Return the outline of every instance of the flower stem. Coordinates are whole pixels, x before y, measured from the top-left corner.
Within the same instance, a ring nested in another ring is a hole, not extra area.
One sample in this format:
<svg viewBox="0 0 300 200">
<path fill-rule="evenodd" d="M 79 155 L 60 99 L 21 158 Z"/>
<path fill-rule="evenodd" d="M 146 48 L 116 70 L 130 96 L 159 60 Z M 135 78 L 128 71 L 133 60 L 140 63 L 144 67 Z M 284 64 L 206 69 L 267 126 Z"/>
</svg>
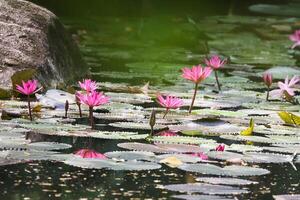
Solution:
<svg viewBox="0 0 300 200">
<path fill-rule="evenodd" d="M 80 118 L 82 118 L 82 114 L 81 105 L 82 104 L 78 103 L 77 104 L 79 110 L 79 114 Z"/>
<path fill-rule="evenodd" d="M 93 107 L 89 107 L 89 115 L 90 125 L 93 130 L 95 127 L 94 119 L 93 114 Z"/>
<path fill-rule="evenodd" d="M 156 121 L 156 111 L 154 110 L 153 109 L 150 117 L 149 124 L 151 128 L 151 131 L 150 136 L 153 136 L 154 132 L 154 128 Z"/>
<path fill-rule="evenodd" d="M 167 108 L 164 114 L 163 118 L 164 120 L 169 111 L 169 109 Z"/>
<path fill-rule="evenodd" d="M 28 105 L 29 116 L 31 121 L 33 121 L 31 110 L 30 98 L 29 94 L 27 97 Z"/>
<path fill-rule="evenodd" d="M 216 69 L 214 72 L 216 81 L 218 88 L 219 91 L 221 91 L 221 87 L 219 81 Z"/>
<path fill-rule="evenodd" d="M 193 97 L 190 107 L 188 112 L 191 113 L 193 107 L 197 92 L 198 87 L 198 83 L 196 83 L 195 86 Z"/>
<path fill-rule="evenodd" d="M 67 99 L 66 101 L 65 104 L 65 118 L 67 118 L 68 114 L 69 107 L 69 103 Z"/>
<path fill-rule="evenodd" d="M 267 91 L 266 101 L 269 101 L 269 97 L 270 87 L 269 88 L 268 86 Z"/>
</svg>

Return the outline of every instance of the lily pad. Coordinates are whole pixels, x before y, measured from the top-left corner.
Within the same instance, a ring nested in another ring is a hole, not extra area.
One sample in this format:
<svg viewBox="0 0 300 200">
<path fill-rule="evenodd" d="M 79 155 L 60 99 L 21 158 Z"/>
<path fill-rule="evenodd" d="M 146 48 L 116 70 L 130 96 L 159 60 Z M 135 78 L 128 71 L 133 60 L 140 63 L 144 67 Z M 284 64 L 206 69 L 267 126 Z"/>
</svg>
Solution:
<svg viewBox="0 0 300 200">
<path fill-rule="evenodd" d="M 214 184 L 219 185 L 217 184 L 224 185 L 235 185 L 242 186 L 247 185 L 258 184 L 258 182 L 243 179 L 233 178 L 224 178 L 206 177 L 198 177 L 200 178 L 196 178 L 196 181 L 202 182 L 210 184 Z"/>
<path fill-rule="evenodd" d="M 70 165 L 82 168 L 93 169 L 101 169 L 105 168 L 113 170 L 126 170 L 130 171 L 151 170 L 158 169 L 162 166 L 156 163 L 138 161 L 128 160 L 130 161 L 118 162 L 113 160 L 107 159 L 89 159 L 77 157 L 73 157 L 64 161 L 64 163 Z"/>
<path fill-rule="evenodd" d="M 234 198 L 223 197 L 214 195 L 173 195 L 172 197 L 176 199 L 193 200 L 234 200 Z"/>
<path fill-rule="evenodd" d="M 155 154 L 151 152 L 137 151 L 114 151 L 112 152 L 106 152 L 104 155 L 110 158 L 113 158 L 127 160 L 139 160 L 150 161 L 154 160 L 155 156 Z"/>
<path fill-rule="evenodd" d="M 126 122 L 117 122 L 113 123 L 108 124 L 113 127 L 123 128 L 128 129 L 138 129 L 147 130 L 151 130 L 151 125 L 150 127 L 149 123 L 142 123 Z M 161 130 L 167 128 L 167 127 L 163 125 L 158 125 L 157 123 L 154 127 L 154 130 Z"/>
<path fill-rule="evenodd" d="M 296 200 L 300 199 L 300 194 L 287 194 L 285 195 L 273 195 L 274 199 L 277 200 Z"/>
<path fill-rule="evenodd" d="M 212 175 L 227 176 L 237 177 L 238 176 L 258 176 L 268 174 L 271 172 L 267 170 L 262 168 L 258 168 L 245 166 L 240 166 L 234 165 L 230 166 L 226 166 L 222 168 L 218 166 L 210 164 L 184 164 L 178 167 L 178 168 L 185 171 L 201 173 L 202 174 Z"/>
<path fill-rule="evenodd" d="M 180 192 L 194 193 L 211 194 L 224 194 L 228 195 L 230 194 L 234 195 L 238 194 L 249 193 L 249 191 L 244 189 L 239 189 L 238 187 L 226 186 L 217 185 L 213 185 L 202 183 L 189 183 L 187 184 L 179 184 L 169 185 L 165 185 L 164 188 L 168 190 Z"/>
</svg>

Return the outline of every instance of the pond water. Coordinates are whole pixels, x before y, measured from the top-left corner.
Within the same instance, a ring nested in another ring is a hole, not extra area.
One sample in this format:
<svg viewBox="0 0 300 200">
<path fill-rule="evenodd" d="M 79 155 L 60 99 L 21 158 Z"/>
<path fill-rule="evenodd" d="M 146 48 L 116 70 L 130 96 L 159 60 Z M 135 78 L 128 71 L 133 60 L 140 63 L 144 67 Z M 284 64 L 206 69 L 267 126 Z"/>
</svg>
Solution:
<svg viewBox="0 0 300 200">
<path fill-rule="evenodd" d="M 210 151 L 219 143 L 225 143 L 228 150 L 241 155 L 227 155 L 231 158 L 242 155 L 247 166 L 270 171 L 265 173 L 239 168 L 230 172 L 222 171 L 222 175 L 258 182 L 257 184 L 245 185 L 234 184 L 233 188 L 221 188 L 206 189 L 207 185 L 200 185 L 199 194 L 208 196 L 194 196 L 194 199 L 258 199 L 263 200 L 273 199 L 273 195 L 290 194 L 299 194 L 300 167 L 300 158 L 296 156 L 300 151 L 299 126 L 285 126 L 276 113 L 285 110 L 299 115 L 299 106 L 277 100 L 265 102 L 265 87 L 261 80 L 262 73 L 269 68 L 274 67 L 272 71 L 275 80 L 284 79 L 286 75 L 300 75 L 300 71 L 296 66 L 300 56 L 299 51 L 290 49 L 292 44 L 287 36 L 300 26 L 300 18 L 296 18 L 294 11 L 300 4 L 291 5 L 284 1 L 198 1 L 194 0 L 186 1 L 103 1 L 35 0 L 34 2 L 46 7 L 58 15 L 71 33 L 91 70 L 91 78 L 101 83 L 100 87 L 111 99 L 113 103 L 97 110 L 96 121 L 98 131 L 125 131 L 136 134 L 132 140 L 119 140 L 117 135 L 107 139 L 103 136 L 82 137 L 68 136 L 64 133 L 59 136 L 53 134 L 55 128 L 35 127 L 27 122 L 17 121 L 23 129 L 41 133 L 26 133 L 29 138 L 37 142 L 56 142 L 70 144 L 72 147 L 59 151 L 63 156 L 71 154 L 79 149 L 90 148 L 102 153 L 115 151 L 138 150 L 154 151 L 155 156 L 144 156 L 154 165 L 147 170 L 137 171 L 121 164 L 120 171 L 114 165 L 113 170 L 103 169 L 85 169 L 82 162 L 61 162 L 60 158 L 50 158 L 48 154 L 40 155 L 45 159 L 33 157 L 29 153 L 22 155 L 15 153 L 26 151 L 20 147 L 2 142 L 4 136 L 0 135 L 0 145 L 2 149 L 15 151 L 11 154 L 14 162 L 26 160 L 18 164 L 6 165 L 7 160 L 1 162 L 0 199 L 171 199 L 173 195 L 188 194 L 189 187 L 183 186 L 179 189 L 163 188 L 167 185 L 202 182 L 196 178 L 203 177 L 220 177 L 216 169 L 206 172 L 201 171 L 205 166 L 199 165 L 197 171 L 185 163 L 185 168 L 173 168 L 162 163 L 160 169 L 155 169 L 157 162 L 151 161 L 167 149 L 155 152 L 152 147 L 140 147 L 127 144 L 127 148 L 122 148 L 117 145 L 126 142 L 134 142 L 151 144 L 155 141 L 161 144 L 170 143 L 169 146 L 185 143 L 198 145 L 204 143 Z M 166 121 L 162 120 L 162 113 L 157 114 L 157 126 L 168 127 L 173 130 L 179 130 L 182 137 L 169 142 L 168 138 L 154 138 L 151 142 L 141 135 L 149 134 L 148 122 L 153 106 L 160 112 L 156 102 L 142 94 L 144 85 L 149 82 L 149 93 L 154 94 L 159 91 L 164 94 L 172 94 L 184 98 L 184 107 L 178 111 L 171 112 Z M 192 116 L 186 115 L 194 85 L 181 77 L 181 68 L 201 63 L 206 56 L 218 53 L 229 62 L 218 74 L 222 85 L 222 92 L 218 93 L 213 75 L 201 83 L 195 106 L 195 110 Z M 247 128 L 250 118 L 255 120 L 254 137 L 246 139 L 239 139 L 239 132 Z M 225 167 L 231 165 L 225 155 L 208 154 L 210 161 L 217 161 L 213 165 Z M 75 105 L 70 110 L 71 118 L 76 118 L 76 124 L 88 125 L 87 117 L 78 118 Z M 248 11 L 249 6 L 261 3 L 287 7 L 282 14 L 271 6 L 251 7 L 255 12 Z M 64 111 L 51 111 L 47 110 L 40 116 L 62 116 Z M 2 123 L 0 132 L 8 131 L 4 127 L 15 127 L 16 125 Z M 9 108 L 23 107 L 14 102 L 10 104 L 6 102 Z M 199 141 L 182 136 L 196 134 Z M 251 150 L 261 153 L 251 156 Z M 190 147 L 185 146 L 183 152 L 187 152 Z M 83 131 L 76 128 L 69 132 Z M 276 88 L 278 84 L 273 84 L 272 88 Z M 60 128 L 68 132 L 69 128 Z M 18 140 L 24 136 L 17 135 Z M 193 199 L 191 195 L 185 199 Z M 126 157 L 124 152 L 120 157 Z M 139 140 L 136 133 L 141 136 Z"/>
</svg>

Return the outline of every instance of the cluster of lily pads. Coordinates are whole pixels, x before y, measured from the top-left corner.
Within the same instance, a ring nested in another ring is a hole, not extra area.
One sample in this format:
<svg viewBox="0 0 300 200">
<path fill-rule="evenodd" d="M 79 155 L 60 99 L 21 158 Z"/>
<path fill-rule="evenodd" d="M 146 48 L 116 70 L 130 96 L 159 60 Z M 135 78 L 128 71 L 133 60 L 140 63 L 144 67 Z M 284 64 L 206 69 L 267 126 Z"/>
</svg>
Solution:
<svg viewBox="0 0 300 200">
<path fill-rule="evenodd" d="M 101 83 L 88 80 L 79 83 L 81 90 L 76 95 L 57 90 L 49 90 L 43 95 L 36 94 L 38 101 L 33 107 L 30 102 L 30 95 L 39 91 L 36 80 L 30 80 L 17 86 L 17 90 L 28 97 L 28 104 L 17 101 L 3 101 L 2 119 L 6 115 L 23 117 L 27 105 L 31 121 L 19 118 L 1 121 L 0 140 L 0 146 L 2 150 L 0 156 L 2 165 L 39 160 L 51 160 L 82 168 L 121 170 L 152 170 L 159 169 L 163 165 L 192 173 L 196 175 L 202 174 L 212 177 L 196 177 L 196 183 L 165 185 L 164 188 L 171 191 L 178 191 L 189 193 L 175 197 L 188 199 L 197 198 L 224 198 L 229 199 L 236 195 L 241 195 L 251 192 L 246 186 L 260 183 L 235 177 L 245 177 L 260 176 L 272 173 L 267 169 L 261 168 L 254 164 L 270 163 L 275 164 L 288 163 L 295 169 L 300 162 L 299 152 L 300 146 L 300 137 L 298 133 L 300 123 L 299 108 L 297 97 L 299 79 L 296 75 L 290 80 L 287 76 L 284 82 L 278 82 L 279 90 L 272 87 L 273 78 L 271 73 L 264 73 L 263 78 L 264 82 L 268 89 L 266 102 L 264 92 L 253 90 L 247 90 L 243 91 L 230 89 L 232 83 L 243 85 L 251 84 L 248 79 L 237 77 L 232 78 L 218 77 L 217 71 L 225 65 L 225 60 L 216 55 L 204 61 L 208 67 L 197 66 L 183 69 L 183 77 L 194 82 L 195 86 L 193 95 L 186 91 L 188 87 L 184 83 L 173 86 L 172 96 L 159 94 L 169 94 L 170 88 L 165 87 L 158 90 L 151 90 L 147 87 L 140 90 L 129 86 L 124 89 L 124 85 Z M 49 142 L 31 142 L 25 138 L 32 133 L 46 135 L 125 140 L 117 145 L 125 151 L 117 151 L 99 153 L 92 149 L 82 149 L 70 154 L 62 153 L 57 150 L 68 149 L 72 145 Z M 215 79 L 219 92 L 215 91 L 214 84 L 207 83 L 201 94 L 197 96 L 199 83 L 208 77 L 215 70 Z M 91 127 L 77 124 L 76 120 L 86 117 L 88 112 Z M 271 97 L 279 97 L 287 101 L 278 101 L 269 98 L 269 90 Z M 295 42 L 294 49 L 300 41 L 295 41 L 296 36 L 291 36 L 291 40 Z M 165 110 L 156 107 L 156 100 Z M 98 89 L 106 90 L 106 95 L 96 90 Z M 100 127 L 111 128 L 103 131 Z M 181 109 L 189 106 L 189 111 Z M 213 195 L 226 195 L 225 198 Z M 93 109 L 101 104 L 98 110 Z M 221 138 L 224 143 L 217 142 Z M 153 134 L 148 133 L 153 128 Z M 259 89 L 263 85 L 256 85 Z M 221 80 L 223 84 L 221 93 Z M 39 116 L 33 121 L 34 116 Z"/>
</svg>

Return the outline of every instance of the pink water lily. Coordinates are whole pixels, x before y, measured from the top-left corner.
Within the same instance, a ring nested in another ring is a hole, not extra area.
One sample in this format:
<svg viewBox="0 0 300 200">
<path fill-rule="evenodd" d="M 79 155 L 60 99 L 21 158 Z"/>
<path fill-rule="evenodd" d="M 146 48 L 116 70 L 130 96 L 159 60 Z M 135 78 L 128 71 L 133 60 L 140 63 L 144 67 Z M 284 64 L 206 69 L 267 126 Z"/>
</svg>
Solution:
<svg viewBox="0 0 300 200">
<path fill-rule="evenodd" d="M 37 84 L 38 84 L 37 80 L 29 80 L 26 82 L 22 81 L 22 85 L 16 85 L 16 87 L 17 91 L 25 95 L 29 95 L 33 94 L 38 91 L 37 88 Z"/>
<path fill-rule="evenodd" d="M 84 79 L 83 82 L 78 81 L 80 82 L 78 82 L 80 87 L 80 88 L 84 90 L 88 93 L 95 91 L 97 88 L 97 84 L 96 82 L 91 80 L 92 79 Z"/>
<path fill-rule="evenodd" d="M 167 130 L 168 131 L 162 131 L 154 135 L 159 136 L 177 136 L 179 135 L 175 132 Z"/>
<path fill-rule="evenodd" d="M 224 144 L 220 144 L 214 149 L 217 151 L 224 151 L 225 149 L 225 145 Z"/>
<path fill-rule="evenodd" d="M 93 109 L 94 107 L 102 105 L 108 103 L 109 99 L 110 98 L 106 96 L 101 92 L 93 91 L 90 93 L 82 94 L 78 92 L 77 94 L 77 98 L 81 101 L 79 102 L 86 105 L 89 107 L 89 112 L 90 124 L 92 128 L 95 128 L 94 120 L 93 115 Z"/>
<path fill-rule="evenodd" d="M 269 100 L 269 96 L 270 88 L 272 84 L 272 80 L 273 80 L 272 74 L 268 73 L 264 73 L 263 76 L 263 80 L 265 84 L 267 87 L 267 94 L 266 98 L 267 102 Z"/>
<path fill-rule="evenodd" d="M 296 30 L 293 34 L 289 35 L 289 39 L 293 42 L 294 42 L 294 43 L 291 48 L 293 49 L 297 47 L 298 46 L 300 46 L 300 30 Z"/>
<path fill-rule="evenodd" d="M 299 77 L 295 76 L 290 80 L 289 81 L 288 75 L 285 79 L 284 83 L 280 81 L 278 84 L 279 89 L 272 90 L 270 93 L 271 96 L 274 97 L 282 97 L 286 99 L 286 100 L 290 100 L 295 94 L 295 88 L 294 88 L 296 84 L 300 81 Z"/>
<path fill-rule="evenodd" d="M 92 91 L 91 93 L 85 94 L 77 93 L 77 96 L 81 103 L 86 105 L 90 107 L 93 107 L 102 105 L 108 103 L 109 98 L 102 93 L 103 92 Z"/>
<path fill-rule="evenodd" d="M 166 108 L 166 111 L 163 117 L 164 119 L 170 109 L 176 109 L 182 106 L 183 105 L 183 101 L 180 98 L 173 96 L 168 95 L 164 97 L 165 96 L 159 95 L 157 97 L 157 101 L 161 106 Z"/>
<path fill-rule="evenodd" d="M 98 152 L 94 150 L 88 149 L 81 149 L 77 151 L 73 154 L 80 156 L 82 158 L 86 158 L 101 159 L 106 159 L 107 157 L 105 155 Z"/>
<path fill-rule="evenodd" d="M 193 66 L 192 68 L 186 68 L 186 67 L 182 69 L 183 75 L 182 73 L 182 77 L 186 79 L 194 82 L 195 84 L 194 94 L 192 100 L 189 110 L 189 112 L 190 114 L 193 107 L 196 96 L 199 83 L 206 79 L 211 73 L 212 72 L 212 68 L 208 67 L 204 67 L 204 68 L 200 65 L 197 66 Z"/>
<path fill-rule="evenodd" d="M 16 85 L 16 90 L 20 93 L 26 95 L 27 95 L 28 107 L 28 111 L 31 122 L 33 120 L 31 111 L 30 96 L 32 94 L 36 93 L 39 89 L 37 88 L 38 84 L 38 81 L 36 80 L 29 80 L 26 82 L 22 81 L 22 85 Z"/>
<path fill-rule="evenodd" d="M 214 55 L 209 59 L 205 59 L 205 64 L 209 67 L 214 68 L 212 69 L 217 70 L 225 65 L 227 61 L 226 59 L 222 60 L 218 55 Z"/>
<path fill-rule="evenodd" d="M 273 84 L 272 83 L 273 78 L 271 73 L 264 73 L 263 76 L 263 80 L 267 87 L 269 87 Z"/>
<path fill-rule="evenodd" d="M 182 73 L 182 77 L 188 80 L 192 81 L 197 84 L 201 82 L 207 78 L 211 73 L 212 72 L 212 68 L 208 67 L 203 67 L 200 65 L 196 66 L 191 67 L 193 68 L 188 68 L 186 67 L 182 69 L 183 75 Z"/>
<path fill-rule="evenodd" d="M 225 65 L 227 61 L 226 59 L 222 60 L 218 55 L 214 55 L 209 59 L 205 59 L 205 62 L 207 66 L 212 68 L 213 70 L 214 68 L 216 82 L 217 82 L 218 89 L 220 92 L 221 88 L 221 85 L 220 85 L 217 73 L 217 70 Z"/>
</svg>

